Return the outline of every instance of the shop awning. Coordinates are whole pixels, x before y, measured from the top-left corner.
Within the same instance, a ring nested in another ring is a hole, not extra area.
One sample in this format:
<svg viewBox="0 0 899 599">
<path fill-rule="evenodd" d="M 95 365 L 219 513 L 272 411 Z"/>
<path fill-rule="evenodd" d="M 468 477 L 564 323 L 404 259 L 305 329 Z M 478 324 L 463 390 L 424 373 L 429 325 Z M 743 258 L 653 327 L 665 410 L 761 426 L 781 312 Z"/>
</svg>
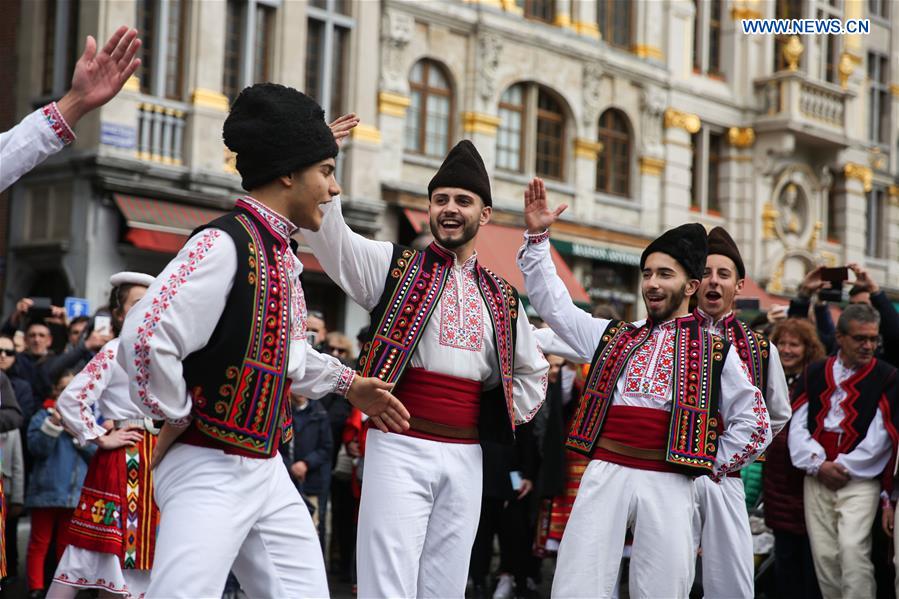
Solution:
<svg viewBox="0 0 899 599">
<path fill-rule="evenodd" d="M 226 213 L 221 210 L 123 194 L 113 194 L 114 201 L 125 219 L 127 228 L 125 240 L 140 249 L 168 254 L 176 254 L 184 244 L 194 229 Z M 304 270 L 312 272 L 323 272 L 321 265 L 308 249 L 303 247 L 301 238 L 296 236 L 301 246 L 298 254 L 304 266 Z"/>
<path fill-rule="evenodd" d="M 494 224 L 487 224 L 481 228 L 477 238 L 476 246 L 479 262 L 503 277 L 524 296 L 525 288 L 523 277 L 516 263 L 516 255 L 523 242 L 522 229 Z M 590 297 L 555 248 L 551 247 L 551 254 L 558 274 L 576 303 L 590 306 Z M 416 233 L 427 232 L 429 225 L 427 212 L 405 208 L 404 213 Z"/>
<path fill-rule="evenodd" d="M 612 248 L 606 246 L 570 241 L 562 239 L 551 239 L 552 245 L 562 254 L 591 259 L 610 263 L 621 264 L 631 266 L 639 266 L 641 253 L 637 251 L 629 251 Z"/>
</svg>

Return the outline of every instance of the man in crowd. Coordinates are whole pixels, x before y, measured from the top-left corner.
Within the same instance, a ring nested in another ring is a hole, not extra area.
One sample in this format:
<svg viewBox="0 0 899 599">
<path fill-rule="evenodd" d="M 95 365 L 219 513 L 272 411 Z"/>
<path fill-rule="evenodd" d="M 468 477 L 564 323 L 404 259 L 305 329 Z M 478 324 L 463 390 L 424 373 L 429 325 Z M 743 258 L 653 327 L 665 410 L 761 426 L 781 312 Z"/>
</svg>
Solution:
<svg viewBox="0 0 899 599">
<path fill-rule="evenodd" d="M 871 560 L 871 528 L 876 514 L 881 487 L 880 478 L 890 457 L 892 444 L 889 433 L 890 395 L 896 382 L 896 370 L 874 356 L 880 341 L 880 316 L 870 305 L 852 304 L 844 310 L 838 321 L 836 339 L 839 353 L 808 367 L 794 389 L 794 416 L 789 435 L 789 449 L 793 464 L 807 473 L 804 484 L 805 517 L 817 576 L 824 597 L 875 597 L 874 566 Z"/>
</svg>

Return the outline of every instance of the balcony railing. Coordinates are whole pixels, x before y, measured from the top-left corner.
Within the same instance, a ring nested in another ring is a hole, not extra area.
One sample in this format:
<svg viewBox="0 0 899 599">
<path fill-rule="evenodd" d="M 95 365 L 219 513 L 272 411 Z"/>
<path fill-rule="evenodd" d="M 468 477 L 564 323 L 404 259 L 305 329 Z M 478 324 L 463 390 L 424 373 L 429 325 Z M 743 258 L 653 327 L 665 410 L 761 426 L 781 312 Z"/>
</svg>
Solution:
<svg viewBox="0 0 899 599">
<path fill-rule="evenodd" d="M 152 161 L 172 165 L 183 165 L 183 141 L 187 110 L 187 104 L 156 98 L 147 98 L 138 105 L 138 128 L 137 155 L 138 159 Z"/>
<path fill-rule="evenodd" d="M 808 135 L 836 142 L 847 138 L 846 123 L 846 103 L 851 94 L 836 85 L 821 81 L 811 79 L 802 72 L 783 71 L 762 79 L 756 80 L 755 85 L 762 112 L 756 127 L 763 130 L 790 129 Z"/>
</svg>

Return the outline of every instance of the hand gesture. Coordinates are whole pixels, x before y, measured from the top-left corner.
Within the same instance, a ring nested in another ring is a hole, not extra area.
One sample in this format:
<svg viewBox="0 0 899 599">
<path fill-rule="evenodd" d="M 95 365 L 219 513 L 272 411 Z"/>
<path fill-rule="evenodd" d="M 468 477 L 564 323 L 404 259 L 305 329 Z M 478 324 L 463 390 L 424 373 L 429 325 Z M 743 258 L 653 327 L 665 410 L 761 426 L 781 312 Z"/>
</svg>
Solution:
<svg viewBox="0 0 899 599">
<path fill-rule="evenodd" d="M 879 292 L 879 287 L 866 270 L 856 263 L 851 263 L 847 265 L 850 270 L 852 270 L 856 278 L 853 284 L 857 287 L 872 294 Z"/>
<path fill-rule="evenodd" d="M 830 489 L 836 491 L 842 488 L 849 482 L 850 478 L 848 471 L 842 466 L 832 461 L 825 461 L 821 466 L 818 472 L 817 476 L 821 483 Z"/>
<path fill-rule="evenodd" d="M 334 135 L 337 145 L 340 146 L 345 139 L 349 136 L 353 128 L 355 128 L 360 122 L 360 120 L 355 113 L 350 113 L 339 117 L 329 124 L 330 129 Z"/>
<path fill-rule="evenodd" d="M 85 347 L 90 351 L 97 352 L 114 337 L 107 332 L 102 332 L 94 329 L 84 342 Z"/>
<path fill-rule="evenodd" d="M 138 426 L 130 426 L 113 430 L 93 440 L 101 449 L 108 450 L 116 449 L 127 446 L 132 446 L 141 441 L 144 433 L 142 428 Z"/>
<path fill-rule="evenodd" d="M 167 422 L 162 427 L 158 436 L 158 441 L 153 453 L 151 460 L 151 469 L 155 469 L 163 459 L 167 452 L 182 433 L 187 430 L 188 425 L 181 427 L 177 427 Z"/>
<path fill-rule="evenodd" d="M 822 289 L 827 289 L 831 287 L 830 282 L 822 279 L 820 274 L 827 266 L 821 265 L 808 272 L 802 281 L 799 286 L 799 295 L 808 298 L 817 293 Z"/>
<path fill-rule="evenodd" d="M 308 471 L 308 464 L 304 461 L 300 460 L 292 464 L 289 470 L 293 478 L 302 482 L 305 481 L 305 478 Z"/>
<path fill-rule="evenodd" d="M 548 206 L 545 185 L 542 179 L 534 178 L 529 184 L 524 193 L 524 212 L 525 222 L 529 233 L 538 234 L 549 228 L 567 208 L 567 204 L 562 204 L 553 211 Z"/>
<path fill-rule="evenodd" d="M 389 392 L 394 386 L 376 378 L 356 376 L 347 394 L 347 398 L 350 403 L 369 416 L 373 425 L 383 432 L 403 432 L 409 428 L 409 413 L 400 401 Z"/>
<path fill-rule="evenodd" d="M 894 520 L 895 510 L 891 503 L 889 507 L 884 506 L 882 512 L 882 527 L 885 533 L 888 537 L 892 538 L 894 533 Z"/>
<path fill-rule="evenodd" d="M 85 114 L 103 105 L 115 96 L 141 63 L 135 56 L 141 44 L 141 40 L 137 37 L 137 30 L 121 26 L 98 53 L 96 39 L 88 35 L 85 45 L 85 50 L 76 64 L 70 91 L 60 101 L 58 106 L 67 122 L 72 125 Z"/>
<path fill-rule="evenodd" d="M 528 479 L 522 479 L 521 484 L 518 490 L 517 497 L 518 500 L 521 500 L 531 492 L 534 486 L 532 481 Z"/>
</svg>

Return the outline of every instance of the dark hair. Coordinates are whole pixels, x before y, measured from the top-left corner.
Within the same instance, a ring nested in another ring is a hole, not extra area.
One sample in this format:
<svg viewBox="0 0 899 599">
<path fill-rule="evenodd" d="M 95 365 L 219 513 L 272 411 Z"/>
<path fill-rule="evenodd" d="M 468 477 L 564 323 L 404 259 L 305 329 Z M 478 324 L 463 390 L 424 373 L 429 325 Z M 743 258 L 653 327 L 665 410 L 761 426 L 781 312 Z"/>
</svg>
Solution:
<svg viewBox="0 0 899 599">
<path fill-rule="evenodd" d="M 83 323 L 87 323 L 91 320 L 86 316 L 79 316 L 74 318 L 69 322 L 68 326 L 68 330 L 71 331 L 72 327 L 79 324 Z"/>
<path fill-rule="evenodd" d="M 791 335 L 797 337 L 805 348 L 803 367 L 811 363 L 823 359 L 826 355 L 826 350 L 818 335 L 814 325 L 808 319 L 800 318 L 789 318 L 776 324 L 771 334 L 770 339 L 771 343 L 777 345 L 784 335 Z"/>
<path fill-rule="evenodd" d="M 880 314 L 871 306 L 865 303 L 858 303 L 848 305 L 841 314 L 837 323 L 837 330 L 840 334 L 845 335 L 849 333 L 849 322 L 853 321 L 865 323 L 873 323 L 879 326 L 881 321 Z"/>
<path fill-rule="evenodd" d="M 109 298 L 108 307 L 110 313 L 114 335 L 117 336 L 121 333 L 122 321 L 125 319 L 119 317 L 118 313 L 122 312 L 124 304 L 132 288 L 139 286 L 134 283 L 124 283 L 118 286 L 114 286 L 111 291 Z"/>
<path fill-rule="evenodd" d="M 862 293 L 868 292 L 868 289 L 860 287 L 854 284 L 848 291 L 848 297 L 853 297 Z"/>
<path fill-rule="evenodd" d="M 65 369 L 58 373 L 53 382 L 54 386 L 58 385 L 61 380 L 69 376 L 73 377 L 77 375 L 74 370 L 69 369 Z"/>
<path fill-rule="evenodd" d="M 52 330 L 50 330 L 50 326 L 42 319 L 35 319 L 37 320 L 32 320 L 28 322 L 24 330 L 26 332 L 32 327 L 36 325 L 42 326 L 48 329 L 48 330 L 52 336 Z"/>
</svg>

